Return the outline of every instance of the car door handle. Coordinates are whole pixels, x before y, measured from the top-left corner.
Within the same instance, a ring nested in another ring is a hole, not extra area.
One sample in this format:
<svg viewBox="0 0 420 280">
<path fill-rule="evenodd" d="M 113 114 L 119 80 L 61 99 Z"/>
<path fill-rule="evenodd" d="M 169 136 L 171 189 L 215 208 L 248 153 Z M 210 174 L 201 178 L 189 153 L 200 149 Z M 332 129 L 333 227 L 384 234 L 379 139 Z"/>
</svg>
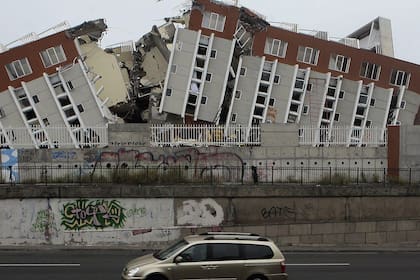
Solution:
<svg viewBox="0 0 420 280">
<path fill-rule="evenodd" d="M 201 268 L 204 269 L 210 270 L 218 268 L 218 266 L 216 265 L 202 265 Z"/>
</svg>

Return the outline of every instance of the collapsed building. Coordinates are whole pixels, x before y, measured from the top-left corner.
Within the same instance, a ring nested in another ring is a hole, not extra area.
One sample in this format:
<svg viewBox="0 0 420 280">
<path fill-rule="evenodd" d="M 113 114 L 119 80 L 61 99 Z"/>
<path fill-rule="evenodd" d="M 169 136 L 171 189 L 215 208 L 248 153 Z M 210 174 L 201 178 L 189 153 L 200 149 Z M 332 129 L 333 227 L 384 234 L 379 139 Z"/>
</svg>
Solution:
<svg viewBox="0 0 420 280">
<path fill-rule="evenodd" d="M 77 134 L 78 127 L 95 127 L 117 122 L 135 122 L 187 124 L 200 123 L 230 126 L 237 125 L 249 127 L 263 123 L 294 123 L 300 126 L 321 127 L 328 130 L 337 127 L 350 127 L 347 141 L 356 143 L 362 135 L 357 132 L 364 128 L 373 127 L 385 129 L 387 125 L 420 125 L 420 66 L 394 58 L 390 20 L 380 17 L 353 32 L 346 38 L 336 41 L 329 40 L 328 32 L 301 33 L 296 24 L 273 25 L 255 11 L 212 0 L 192 0 L 190 6 L 178 16 L 166 18 L 166 24 L 155 26 L 135 43 L 126 42 L 103 49 L 97 44 L 107 27 L 103 19 L 87 22 L 43 38 L 36 38 L 20 46 L 9 49 L 2 46 L 0 74 L 0 129 L 7 127 L 24 127 L 31 132 L 34 143 L 50 147 L 57 141 L 47 133 L 47 126 L 66 126 L 74 146 L 78 146 L 78 139 L 92 137 L 91 132 L 86 135 Z M 2 144 L 14 135 L 2 133 Z"/>
</svg>

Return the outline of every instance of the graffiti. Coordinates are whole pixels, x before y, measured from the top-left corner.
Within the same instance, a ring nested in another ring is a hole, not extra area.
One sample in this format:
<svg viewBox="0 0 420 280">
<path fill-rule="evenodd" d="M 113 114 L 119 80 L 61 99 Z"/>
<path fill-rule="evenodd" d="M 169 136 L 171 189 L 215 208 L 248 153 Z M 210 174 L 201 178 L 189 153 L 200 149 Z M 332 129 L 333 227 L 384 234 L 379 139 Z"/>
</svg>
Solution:
<svg viewBox="0 0 420 280">
<path fill-rule="evenodd" d="M 119 201 L 115 200 L 108 201 L 104 200 L 94 200 L 90 201 L 86 199 L 79 199 L 74 202 L 70 202 L 63 205 L 63 209 L 61 210 L 62 220 L 61 225 L 63 225 L 66 230 L 79 230 L 88 228 L 100 229 L 109 227 L 116 228 L 122 228 L 126 219 L 124 211 L 125 209 L 121 206 Z"/>
<path fill-rule="evenodd" d="M 18 158 L 18 153 L 16 149 L 0 149 L 1 155 L 1 165 L 8 168 L 2 168 L 1 171 L 1 175 L 0 177 L 3 181 L 8 182 L 17 182 L 19 179 Z"/>
<path fill-rule="evenodd" d="M 144 229 L 140 229 L 132 230 L 132 232 L 133 236 L 143 234 L 152 232 L 152 229 L 146 228 Z"/>
<path fill-rule="evenodd" d="M 46 235 L 46 239 L 48 239 L 49 234 L 45 234 L 50 232 L 51 231 L 57 232 L 59 230 L 58 229 L 55 223 L 54 214 L 53 214 L 51 209 L 46 209 L 48 210 L 42 210 L 38 211 L 36 216 L 35 221 L 32 225 L 30 231 L 36 233 L 43 233 Z"/>
<path fill-rule="evenodd" d="M 178 225 L 186 225 L 209 226 L 215 226 L 219 225 L 223 222 L 224 218 L 224 214 L 223 209 L 215 200 L 208 198 L 210 199 L 204 199 L 199 202 L 192 200 L 187 200 L 182 203 L 182 207 L 178 209 L 178 216 L 177 214 L 178 221 Z"/>
<path fill-rule="evenodd" d="M 141 207 L 139 208 L 135 208 L 129 209 L 126 211 L 127 215 L 126 213 L 127 218 L 133 217 L 136 216 L 143 217 L 147 215 L 147 211 L 145 207 Z"/>
<path fill-rule="evenodd" d="M 192 148 L 182 149 L 172 153 L 161 153 L 155 154 L 149 151 L 142 151 L 134 149 L 126 149 L 122 148 L 117 151 L 105 151 L 101 152 L 97 155 L 89 154 L 85 154 L 85 160 L 91 161 L 92 169 L 92 176 L 97 168 L 105 166 L 111 168 L 125 168 L 129 167 L 138 168 L 154 167 L 159 168 L 165 168 L 173 166 L 178 167 L 180 166 L 190 168 L 194 168 L 194 175 L 205 177 L 215 168 L 220 174 L 226 174 L 229 178 L 233 174 L 237 175 L 238 179 L 243 178 L 244 173 L 243 162 L 242 158 L 237 154 L 229 152 L 222 152 L 202 153 L 196 148 Z M 236 172 L 231 171 L 233 168 Z"/>
<path fill-rule="evenodd" d="M 73 160 L 77 158 L 77 153 L 74 151 L 52 151 L 51 154 L 51 159 L 54 160 Z"/>
<path fill-rule="evenodd" d="M 297 213 L 295 208 L 292 208 L 287 206 L 281 207 L 277 206 L 273 206 L 269 208 L 262 208 L 261 210 L 261 214 L 264 219 L 280 218 L 295 219 Z"/>
</svg>

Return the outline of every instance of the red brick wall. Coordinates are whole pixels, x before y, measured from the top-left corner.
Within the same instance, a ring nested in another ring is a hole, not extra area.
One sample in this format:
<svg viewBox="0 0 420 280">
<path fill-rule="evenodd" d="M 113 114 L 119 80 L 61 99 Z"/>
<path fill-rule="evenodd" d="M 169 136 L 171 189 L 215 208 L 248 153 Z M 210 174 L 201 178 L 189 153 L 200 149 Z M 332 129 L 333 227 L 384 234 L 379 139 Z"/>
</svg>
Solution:
<svg viewBox="0 0 420 280">
<path fill-rule="evenodd" d="M 73 39 L 67 37 L 64 31 L 32 42 L 13 48 L 6 52 L 0 54 L 0 92 L 1 92 L 7 89 L 9 85 L 15 87 L 20 87 L 22 81 L 27 82 L 35 79 L 41 77 L 43 73 L 51 74 L 56 72 L 56 67 L 69 64 L 73 62 L 74 58 L 78 56 L 78 52 L 73 40 Z M 67 59 L 68 60 L 45 69 L 44 65 L 40 56 L 40 52 L 46 49 L 58 45 L 62 45 L 64 51 Z M 27 57 L 33 73 L 13 81 L 11 81 L 6 70 L 5 65 L 17 60 Z"/>
</svg>

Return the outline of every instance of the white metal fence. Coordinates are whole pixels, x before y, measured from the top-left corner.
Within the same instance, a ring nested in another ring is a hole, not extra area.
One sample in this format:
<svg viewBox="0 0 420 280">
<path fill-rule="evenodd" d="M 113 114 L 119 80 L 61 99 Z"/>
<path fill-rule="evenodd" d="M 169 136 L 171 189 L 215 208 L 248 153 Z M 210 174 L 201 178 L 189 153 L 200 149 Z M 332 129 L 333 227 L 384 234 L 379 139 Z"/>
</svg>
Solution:
<svg viewBox="0 0 420 280">
<path fill-rule="evenodd" d="M 73 148 L 96 147 L 102 147 L 108 145 L 108 128 L 104 126 L 105 127 L 90 127 L 86 128 L 76 127 L 70 127 L 70 130 L 66 127 L 47 127 L 44 129 L 38 127 L 24 128 L 26 127 L 12 128 L 0 128 L 0 148 L 10 147 L 11 148 Z"/>
<path fill-rule="evenodd" d="M 299 130 L 299 144 L 302 145 L 325 146 L 335 145 L 358 146 L 382 146 L 387 144 L 387 130 L 382 128 L 372 127 L 367 128 L 337 127 L 330 128 L 308 127 L 303 126 Z"/>
<path fill-rule="evenodd" d="M 151 126 L 151 146 L 226 146 L 259 145 L 261 144 L 261 131 L 259 126 L 246 127 L 242 126 L 231 126 L 227 127 L 223 126 L 203 125 L 186 125 L 164 124 L 155 124 Z"/>
</svg>

